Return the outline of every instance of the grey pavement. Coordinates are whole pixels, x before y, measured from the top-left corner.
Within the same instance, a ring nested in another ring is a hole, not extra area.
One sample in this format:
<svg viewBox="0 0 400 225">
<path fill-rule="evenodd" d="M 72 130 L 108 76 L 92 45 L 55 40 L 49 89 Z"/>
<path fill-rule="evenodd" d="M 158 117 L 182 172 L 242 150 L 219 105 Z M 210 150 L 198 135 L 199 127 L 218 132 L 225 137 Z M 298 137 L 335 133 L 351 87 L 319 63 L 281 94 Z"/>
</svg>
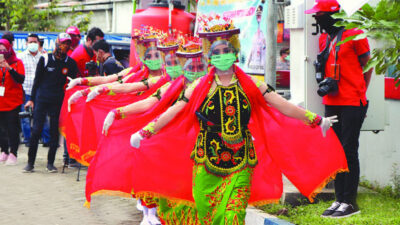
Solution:
<svg viewBox="0 0 400 225">
<path fill-rule="evenodd" d="M 14 166 L 6 166 L 0 163 L 0 225 L 71 225 L 75 224 L 92 225 L 138 225 L 142 218 L 142 213 L 136 209 L 136 201 L 132 199 L 109 196 L 94 196 L 92 199 L 91 208 L 87 209 L 83 205 L 85 201 L 85 194 L 84 196 L 86 170 L 81 170 L 80 182 L 76 182 L 77 168 L 66 169 L 64 174 L 61 173 L 62 167 L 62 159 L 63 147 L 60 147 L 57 152 L 55 164 L 59 171 L 58 173 L 49 173 L 45 170 L 47 162 L 47 156 L 48 148 L 39 147 L 34 173 L 22 173 L 22 170 L 26 164 L 27 160 L 27 149 L 24 145 L 20 145 L 18 155 L 18 165 Z"/>
</svg>

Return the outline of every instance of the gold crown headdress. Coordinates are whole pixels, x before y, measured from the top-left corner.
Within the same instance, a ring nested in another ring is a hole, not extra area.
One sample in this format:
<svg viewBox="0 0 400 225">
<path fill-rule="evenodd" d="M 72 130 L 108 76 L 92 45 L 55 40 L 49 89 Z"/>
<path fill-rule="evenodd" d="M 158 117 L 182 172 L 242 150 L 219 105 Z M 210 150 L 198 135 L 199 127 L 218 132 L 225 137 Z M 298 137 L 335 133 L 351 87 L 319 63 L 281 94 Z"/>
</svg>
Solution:
<svg viewBox="0 0 400 225">
<path fill-rule="evenodd" d="M 200 38 L 203 38 L 203 51 L 205 55 L 207 55 L 213 42 L 220 40 L 225 40 L 229 41 L 236 50 L 238 52 L 240 48 L 240 43 L 238 35 L 240 33 L 240 29 L 235 27 L 233 23 L 232 19 L 225 17 L 221 17 L 219 14 L 212 13 L 208 15 L 200 15 L 198 18 L 199 26 L 199 30 L 198 34 Z"/>
<path fill-rule="evenodd" d="M 201 57 L 202 55 L 202 40 L 198 37 L 193 36 L 189 35 L 184 35 L 186 36 L 180 36 L 180 43 L 179 48 L 176 54 L 178 57 L 181 65 L 183 66 L 189 58 L 194 58 Z"/>
<path fill-rule="evenodd" d="M 161 34 L 161 31 L 150 26 L 143 26 L 140 30 L 139 37 L 138 35 L 137 42 L 137 48 L 139 55 L 140 58 L 143 59 L 145 53 L 148 47 L 156 47 L 157 45 L 157 41 Z"/>
</svg>

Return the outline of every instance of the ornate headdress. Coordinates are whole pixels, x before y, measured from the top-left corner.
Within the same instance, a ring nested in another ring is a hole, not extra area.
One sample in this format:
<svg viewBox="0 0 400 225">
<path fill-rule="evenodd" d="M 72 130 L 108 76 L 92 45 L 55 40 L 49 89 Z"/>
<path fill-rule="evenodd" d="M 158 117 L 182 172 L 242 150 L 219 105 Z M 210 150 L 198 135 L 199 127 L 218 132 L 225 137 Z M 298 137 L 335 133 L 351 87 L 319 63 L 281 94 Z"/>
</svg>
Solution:
<svg viewBox="0 0 400 225">
<path fill-rule="evenodd" d="M 157 45 L 157 41 L 160 36 L 162 32 L 161 31 L 150 26 L 143 26 L 140 30 L 139 34 L 137 38 L 137 47 L 139 55 L 140 58 L 143 59 L 145 53 L 148 47 L 156 47 Z"/>
<path fill-rule="evenodd" d="M 212 13 L 208 15 L 201 15 L 198 17 L 199 27 L 199 31 L 198 33 L 200 38 L 203 38 L 203 51 L 205 55 L 207 55 L 213 42 L 219 40 L 225 40 L 229 41 L 232 45 L 238 52 L 240 48 L 240 42 L 238 36 L 240 29 L 235 27 L 233 23 L 232 19 L 225 17 L 221 17 L 219 14 Z"/>
<path fill-rule="evenodd" d="M 193 36 L 189 35 L 184 35 L 186 36 L 180 36 L 180 43 L 179 48 L 176 54 L 177 55 L 182 66 L 183 66 L 188 58 L 194 58 L 201 57 L 203 52 L 202 51 L 202 40 L 198 37 Z"/>
<path fill-rule="evenodd" d="M 180 39 L 181 33 L 175 30 L 172 30 L 174 31 L 170 34 L 165 32 L 161 32 L 160 35 L 157 46 L 157 49 L 161 51 L 162 53 L 163 58 L 164 58 L 166 54 L 173 53 L 175 53 L 178 49 L 180 43 Z"/>
</svg>

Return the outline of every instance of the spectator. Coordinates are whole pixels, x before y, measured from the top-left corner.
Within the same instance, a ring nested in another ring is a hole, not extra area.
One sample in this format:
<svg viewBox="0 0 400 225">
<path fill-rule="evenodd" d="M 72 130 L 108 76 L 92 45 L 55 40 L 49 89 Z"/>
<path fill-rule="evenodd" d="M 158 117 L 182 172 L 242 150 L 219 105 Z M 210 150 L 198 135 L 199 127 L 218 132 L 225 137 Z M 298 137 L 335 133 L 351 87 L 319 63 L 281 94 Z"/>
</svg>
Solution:
<svg viewBox="0 0 400 225">
<path fill-rule="evenodd" d="M 370 52 L 368 40 L 366 38 L 358 40 L 351 40 L 337 47 L 336 44 L 342 40 L 355 35 L 363 33 L 363 31 L 356 29 L 345 30 L 343 27 L 337 27 L 333 25 L 338 21 L 331 16 L 339 11 L 340 7 L 336 0 L 317 0 L 312 9 L 306 11 L 307 14 L 316 13 L 315 18 L 318 24 L 325 32 L 321 34 L 319 41 L 319 48 L 321 53 L 327 55 L 326 67 L 321 69 L 324 74 L 324 80 L 319 83 L 318 95 L 323 96 L 323 103 L 325 106 L 325 116 L 337 115 L 339 122 L 333 125 L 333 129 L 341 142 L 344 149 L 349 169 L 349 173 L 341 173 L 336 176 L 335 183 L 335 190 L 336 200 L 328 209 L 323 212 L 322 216 L 337 218 L 346 217 L 360 213 L 356 200 L 360 173 L 358 153 L 360 130 L 364 120 L 367 111 L 368 105 L 366 93 L 371 77 L 372 69 L 363 74 L 363 68 L 370 58 Z"/>
<path fill-rule="evenodd" d="M 50 145 L 48 155 L 47 171 L 51 173 L 57 172 L 57 168 L 54 166 L 54 162 L 59 139 L 58 122 L 59 124 L 59 116 L 64 95 L 64 88 L 67 81 L 67 77 L 75 78 L 78 71 L 76 62 L 67 55 L 69 49 L 71 44 L 71 39 L 69 35 L 65 33 L 60 33 L 56 40 L 56 47 L 53 53 L 51 53 L 40 58 L 36 71 L 31 100 L 26 103 L 25 107 L 32 107 L 34 111 L 33 125 L 32 134 L 29 145 L 28 162 L 23 172 L 33 172 L 35 160 L 37 152 L 39 138 L 47 113 L 50 118 Z"/>
<path fill-rule="evenodd" d="M 67 54 L 69 56 L 71 55 L 73 51 L 77 48 L 81 39 L 81 35 L 79 29 L 75 26 L 71 26 L 67 28 L 65 32 L 71 36 L 71 46 Z"/>
<path fill-rule="evenodd" d="M 280 56 L 277 61 L 276 71 L 277 70 L 290 70 L 290 58 L 289 48 L 282 48 L 280 51 Z"/>
<path fill-rule="evenodd" d="M 17 165 L 17 153 L 20 140 L 19 139 L 19 130 L 20 132 L 19 118 L 18 114 L 20 110 L 20 106 L 23 102 L 23 90 L 22 85 L 25 77 L 24 66 L 21 60 L 17 58 L 10 42 L 5 39 L 0 39 L 0 126 L 2 131 L 7 130 L 7 137 L 10 149 L 10 153 L 8 150 L 8 146 L 4 147 L 4 139 L 2 145 L 2 151 L 0 157 L 0 162 L 4 162 L 8 165 Z"/>
<path fill-rule="evenodd" d="M 28 34 L 26 39 L 27 43 L 27 48 L 23 53 L 18 54 L 18 58 L 22 60 L 25 70 L 25 80 L 23 84 L 24 94 L 25 98 L 24 99 L 24 104 L 31 99 L 31 93 L 35 76 L 36 68 L 39 60 L 42 54 L 39 51 L 39 38 L 37 34 Z M 22 118 L 21 121 L 22 130 L 24 138 L 23 142 L 28 146 L 29 140 L 30 139 L 31 123 L 30 118 Z M 48 146 L 49 138 L 49 129 L 47 119 L 42 133 L 43 146 Z M 21 109 L 23 111 L 26 109 L 22 106 Z"/>
<path fill-rule="evenodd" d="M 86 41 L 84 44 L 80 45 L 74 50 L 70 56 L 76 61 L 79 71 L 79 77 L 87 77 L 88 75 L 88 71 L 85 67 L 86 63 L 90 62 L 91 61 L 96 61 L 96 58 L 93 50 L 92 47 L 95 41 L 99 40 L 104 38 L 104 33 L 99 28 L 95 27 L 91 29 L 90 29 L 86 37 Z"/>
<path fill-rule="evenodd" d="M 105 40 L 99 40 L 94 43 L 93 48 L 94 51 L 96 55 L 97 60 L 100 64 L 100 68 L 99 72 L 100 76 L 115 74 L 123 70 L 124 68 L 121 63 L 114 58 L 110 53 L 111 47 Z"/>
<path fill-rule="evenodd" d="M 14 36 L 13 33 L 12 33 L 8 31 L 7 31 L 5 32 L 4 32 L 1 38 L 4 39 L 8 40 L 8 41 L 11 45 L 12 46 L 13 46 L 15 38 L 14 40 Z"/>
</svg>

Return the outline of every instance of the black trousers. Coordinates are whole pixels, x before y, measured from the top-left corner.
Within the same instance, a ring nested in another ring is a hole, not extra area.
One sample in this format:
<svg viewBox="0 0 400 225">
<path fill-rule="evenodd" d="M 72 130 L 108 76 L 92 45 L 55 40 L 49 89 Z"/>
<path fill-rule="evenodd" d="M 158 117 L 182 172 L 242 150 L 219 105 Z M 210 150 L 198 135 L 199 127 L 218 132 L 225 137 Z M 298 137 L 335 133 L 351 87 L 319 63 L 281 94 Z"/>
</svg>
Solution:
<svg viewBox="0 0 400 225">
<path fill-rule="evenodd" d="M 363 106 L 361 103 L 360 106 L 325 106 L 325 116 L 329 116 L 338 115 L 338 122 L 332 126 L 344 149 L 349 169 L 349 173 L 341 173 L 337 175 L 334 183 L 335 189 L 336 201 L 353 204 L 357 204 L 356 200 L 360 174 L 359 157 L 358 153 L 360 130 L 364 120 L 369 105 Z"/>
<path fill-rule="evenodd" d="M 28 159 L 28 164 L 34 165 L 36 157 L 38 146 L 38 142 L 41 136 L 41 133 L 46 119 L 46 115 L 48 115 L 50 119 L 50 130 L 49 128 L 50 138 L 48 156 L 48 164 L 53 165 L 55 158 L 59 140 L 59 129 L 58 131 L 59 123 L 59 118 L 61 107 L 61 103 L 48 103 L 44 102 L 36 101 L 34 108 L 33 123 L 33 127 L 31 132 L 31 136 L 29 144 Z"/>
<path fill-rule="evenodd" d="M 10 152 L 16 156 L 17 156 L 18 147 L 20 142 L 19 134 L 20 132 L 19 116 L 18 115 L 21 106 L 17 106 L 16 108 L 10 111 L 0 111 L 0 143 L 1 151 L 7 153 L 5 154 L 9 154 L 9 149 L 8 149 L 10 146 Z"/>
</svg>

